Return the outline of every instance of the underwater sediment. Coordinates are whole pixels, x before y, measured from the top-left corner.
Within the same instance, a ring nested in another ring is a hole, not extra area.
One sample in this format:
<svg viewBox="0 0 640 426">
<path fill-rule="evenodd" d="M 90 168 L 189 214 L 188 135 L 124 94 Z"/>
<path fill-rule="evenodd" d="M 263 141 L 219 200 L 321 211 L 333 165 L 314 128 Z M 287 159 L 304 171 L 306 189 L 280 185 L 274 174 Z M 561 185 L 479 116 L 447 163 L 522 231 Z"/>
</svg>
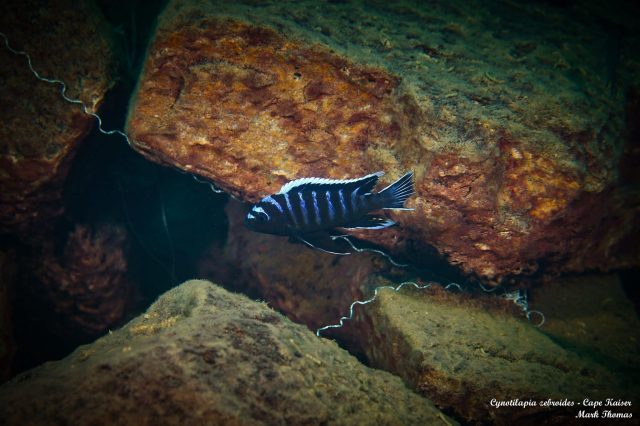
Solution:
<svg viewBox="0 0 640 426">
<path fill-rule="evenodd" d="M 161 15 L 131 107 L 128 126 L 135 148 L 149 159 L 212 179 L 217 186 L 247 201 L 254 201 L 296 178 L 308 176 L 352 178 L 383 169 L 389 183 L 407 170 L 415 171 L 417 195 L 407 204 L 416 211 L 389 214 L 402 225 L 385 233 L 361 231 L 357 236 L 419 260 L 421 247 L 432 246 L 466 272 L 497 283 L 507 276 L 534 273 L 545 262 L 547 273 L 638 266 L 638 195 L 619 174 L 617 167 L 626 160 L 625 87 L 612 90 L 613 78 L 637 83 L 637 66 L 623 49 L 613 77 L 601 59 L 608 47 L 605 29 L 587 16 L 568 21 L 562 11 L 550 9 L 540 17 L 535 6 L 495 3 L 436 3 L 427 8 L 400 2 L 367 7 L 360 3 L 266 2 L 262 4 L 203 1 L 173 1 Z"/>
</svg>

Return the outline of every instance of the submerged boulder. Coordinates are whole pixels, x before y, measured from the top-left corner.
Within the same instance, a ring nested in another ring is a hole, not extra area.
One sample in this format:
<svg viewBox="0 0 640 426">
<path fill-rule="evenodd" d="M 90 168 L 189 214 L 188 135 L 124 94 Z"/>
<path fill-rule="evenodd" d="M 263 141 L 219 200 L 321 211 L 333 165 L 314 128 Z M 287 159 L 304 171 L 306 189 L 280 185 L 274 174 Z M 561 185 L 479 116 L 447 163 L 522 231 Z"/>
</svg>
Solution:
<svg viewBox="0 0 640 426">
<path fill-rule="evenodd" d="M 189 281 L 163 295 L 147 312 L 121 329 L 77 350 L 65 359 L 49 363 L 21 375 L 0 387 L 0 415 L 6 424 L 94 424 L 98 423 L 139 424 L 231 424 L 235 425 L 274 424 L 457 424 L 437 410 L 431 402 L 407 389 L 398 377 L 365 367 L 331 341 L 319 339 L 304 327 L 293 323 L 264 305 L 226 291 L 206 281 Z"/>
<path fill-rule="evenodd" d="M 441 407 L 449 408 L 468 421 L 511 425 L 516 421 L 523 424 L 583 424 L 583 419 L 577 418 L 578 411 L 590 408 L 581 405 L 585 398 L 602 401 L 608 398 L 630 401 L 633 407 L 637 406 L 640 393 L 638 365 L 638 322 L 632 310 L 624 313 L 631 321 L 623 326 L 618 319 L 620 312 L 608 312 L 591 303 L 590 324 L 612 320 L 610 324 L 597 327 L 600 337 L 608 343 L 625 349 L 626 354 L 599 347 L 600 343 L 592 339 L 587 344 L 575 345 L 575 338 L 567 338 L 558 332 L 548 333 L 546 327 L 539 329 L 509 313 L 504 304 L 446 292 L 435 286 L 419 292 L 411 291 L 411 286 L 399 292 L 383 289 L 375 302 L 359 310 L 354 326 L 362 348 L 372 365 L 395 373 Z M 556 330 L 564 322 L 574 320 L 565 312 L 563 317 L 550 317 L 550 325 Z M 495 401 L 534 401 L 532 405 L 497 406 Z M 633 413 L 634 409 L 625 406 L 602 408 L 624 413 Z M 626 301 L 624 297 L 599 290 L 618 301 Z"/>
<path fill-rule="evenodd" d="M 454 263 L 490 282 L 512 275 L 537 271 L 543 261 L 548 272 L 625 267 L 640 264 L 640 253 L 634 241 L 638 234 L 637 191 L 617 171 L 629 134 L 625 130 L 625 88 L 638 86 L 638 58 L 632 54 L 634 32 L 620 30 L 615 37 L 585 12 L 543 5 L 523 5 L 500 2 L 440 2 L 426 6 L 395 3 L 225 2 L 196 0 L 170 2 L 159 21 L 127 120 L 134 148 L 152 160 L 206 177 L 225 190 L 247 201 L 255 201 L 293 179 L 308 176 L 351 178 L 384 169 L 386 184 L 410 169 L 415 172 L 417 195 L 407 202 L 412 212 L 389 213 L 402 226 L 382 232 L 361 231 L 357 235 L 420 261 L 424 248 L 432 246 Z"/>
<path fill-rule="evenodd" d="M 60 0 L 44 2 L 30 1 L 4 2 L 0 5 L 0 30 L 7 38 L 0 38 L 0 110 L 3 114 L 0 130 L 0 233 L 16 233 L 35 240 L 33 230 L 38 235 L 50 226 L 51 220 L 62 214 L 62 188 L 77 147 L 92 127 L 94 118 L 84 112 L 82 106 L 64 100 L 61 95 L 62 85 L 38 80 L 32 72 L 25 56 L 12 53 L 7 47 L 6 42 L 13 49 L 28 54 L 34 69 L 41 77 L 66 82 L 66 97 L 81 100 L 90 112 L 96 112 L 112 82 L 114 68 L 110 35 L 104 19 L 96 8 L 89 3 Z"/>
</svg>

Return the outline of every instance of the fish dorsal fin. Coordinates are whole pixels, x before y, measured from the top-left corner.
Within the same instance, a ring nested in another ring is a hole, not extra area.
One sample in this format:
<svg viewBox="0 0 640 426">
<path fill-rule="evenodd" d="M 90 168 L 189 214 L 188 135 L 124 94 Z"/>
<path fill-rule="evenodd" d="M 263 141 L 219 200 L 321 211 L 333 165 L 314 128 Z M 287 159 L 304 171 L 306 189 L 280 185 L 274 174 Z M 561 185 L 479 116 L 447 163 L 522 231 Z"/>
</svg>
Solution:
<svg viewBox="0 0 640 426">
<path fill-rule="evenodd" d="M 319 188 L 334 185 L 344 185 L 349 188 L 354 188 L 361 187 L 361 193 L 370 192 L 377 182 L 380 177 L 384 175 L 384 172 L 380 171 L 360 178 L 352 179 L 332 179 L 312 177 L 297 179 L 289 182 L 282 186 L 278 193 L 279 194 L 287 193 L 295 189 L 301 190 Z"/>
</svg>

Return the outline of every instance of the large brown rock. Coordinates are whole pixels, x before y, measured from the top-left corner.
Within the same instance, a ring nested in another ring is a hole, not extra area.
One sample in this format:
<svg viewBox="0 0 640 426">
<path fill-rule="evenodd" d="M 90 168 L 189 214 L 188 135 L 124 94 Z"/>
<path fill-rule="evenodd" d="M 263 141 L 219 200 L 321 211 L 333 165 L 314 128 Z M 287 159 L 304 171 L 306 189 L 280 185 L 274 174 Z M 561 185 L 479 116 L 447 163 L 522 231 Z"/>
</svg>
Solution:
<svg viewBox="0 0 640 426">
<path fill-rule="evenodd" d="M 66 0 L 42 1 L 3 1 L 0 6 L 0 30 L 8 39 L 0 38 L 0 110 L 3 114 L 0 129 L 0 233 L 18 233 L 31 239 L 35 236 L 28 231 L 39 230 L 62 213 L 61 191 L 77 146 L 92 127 L 94 118 L 86 114 L 80 105 L 67 102 L 61 96 L 61 86 L 38 80 L 29 68 L 26 57 L 11 52 L 6 48 L 5 41 L 15 50 L 26 52 L 30 57 L 33 68 L 44 78 L 61 80 L 66 83 L 65 96 L 83 101 L 89 112 L 95 112 L 113 81 L 113 57 L 105 22 L 97 9 L 88 2 L 75 2 Z"/>
<path fill-rule="evenodd" d="M 19 246 L 7 251 L 9 255 L 0 269 L 5 275 L 2 283 L 10 309 L 2 309 L 3 325 L 7 328 L 5 336 L 10 339 L 6 358 L 0 355 L 0 366 L 5 379 L 47 361 L 65 356 L 80 344 L 90 342 L 129 319 L 140 297 L 136 281 L 129 275 L 130 255 L 128 235 L 124 228 L 116 225 L 104 223 L 100 225 L 79 224 L 64 233 L 60 228 L 55 239 L 51 237 L 43 240 L 40 245 Z"/>
<path fill-rule="evenodd" d="M 346 424 L 396 425 L 415 424 L 451 425 L 457 423 L 440 412 L 431 402 L 407 389 L 398 377 L 365 367 L 333 342 L 316 337 L 302 326 L 294 324 L 264 305 L 226 291 L 206 281 L 189 281 L 165 294 L 143 315 L 134 320 L 122 329 L 80 348 L 63 360 L 49 363 L 21 375 L 0 387 L 0 415 L 4 424 L 73 424 L 77 425 L 111 423 L 132 425 L 149 424 L 201 425 Z"/>
<path fill-rule="evenodd" d="M 359 232 L 359 236 L 412 256 L 419 263 L 426 245 L 432 245 L 450 261 L 490 281 L 514 274 L 535 272 L 543 262 L 549 272 L 632 266 L 640 264 L 638 244 L 637 179 L 617 172 L 625 140 L 632 137 L 625 129 L 624 87 L 638 87 L 639 61 L 631 49 L 638 37 L 625 27 L 609 33 L 585 12 L 542 5 L 531 6 L 500 2 L 440 2 L 421 7 L 400 2 L 377 4 L 295 2 L 251 3 L 175 0 L 163 12 L 131 107 L 128 125 L 136 149 L 148 158 L 212 179 L 219 187 L 250 202 L 277 191 L 284 182 L 304 176 L 351 178 L 378 170 L 387 171 L 386 184 L 408 169 L 415 171 L 417 195 L 407 203 L 416 211 L 391 214 L 402 226 L 385 232 Z M 614 15 L 607 24 L 617 29 Z"/>
</svg>

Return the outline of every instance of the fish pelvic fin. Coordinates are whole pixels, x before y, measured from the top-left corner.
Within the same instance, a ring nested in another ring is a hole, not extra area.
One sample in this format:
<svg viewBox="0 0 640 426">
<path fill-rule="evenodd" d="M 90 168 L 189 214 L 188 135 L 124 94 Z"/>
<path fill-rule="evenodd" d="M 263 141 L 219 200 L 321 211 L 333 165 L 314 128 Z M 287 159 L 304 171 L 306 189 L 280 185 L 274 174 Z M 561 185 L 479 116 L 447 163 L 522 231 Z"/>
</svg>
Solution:
<svg viewBox="0 0 640 426">
<path fill-rule="evenodd" d="M 382 209 L 405 209 L 404 204 L 409 197 L 415 193 L 413 185 L 413 172 L 411 171 L 401 177 L 396 181 L 380 191 L 377 195 L 379 198 Z"/>
<path fill-rule="evenodd" d="M 312 248 L 327 253 L 337 255 L 348 255 L 353 253 L 355 251 L 345 241 L 339 240 L 339 237 L 344 237 L 344 234 L 338 233 L 332 230 L 328 231 L 321 231 L 313 233 L 293 236 L 296 239 L 302 242 Z"/>
</svg>

